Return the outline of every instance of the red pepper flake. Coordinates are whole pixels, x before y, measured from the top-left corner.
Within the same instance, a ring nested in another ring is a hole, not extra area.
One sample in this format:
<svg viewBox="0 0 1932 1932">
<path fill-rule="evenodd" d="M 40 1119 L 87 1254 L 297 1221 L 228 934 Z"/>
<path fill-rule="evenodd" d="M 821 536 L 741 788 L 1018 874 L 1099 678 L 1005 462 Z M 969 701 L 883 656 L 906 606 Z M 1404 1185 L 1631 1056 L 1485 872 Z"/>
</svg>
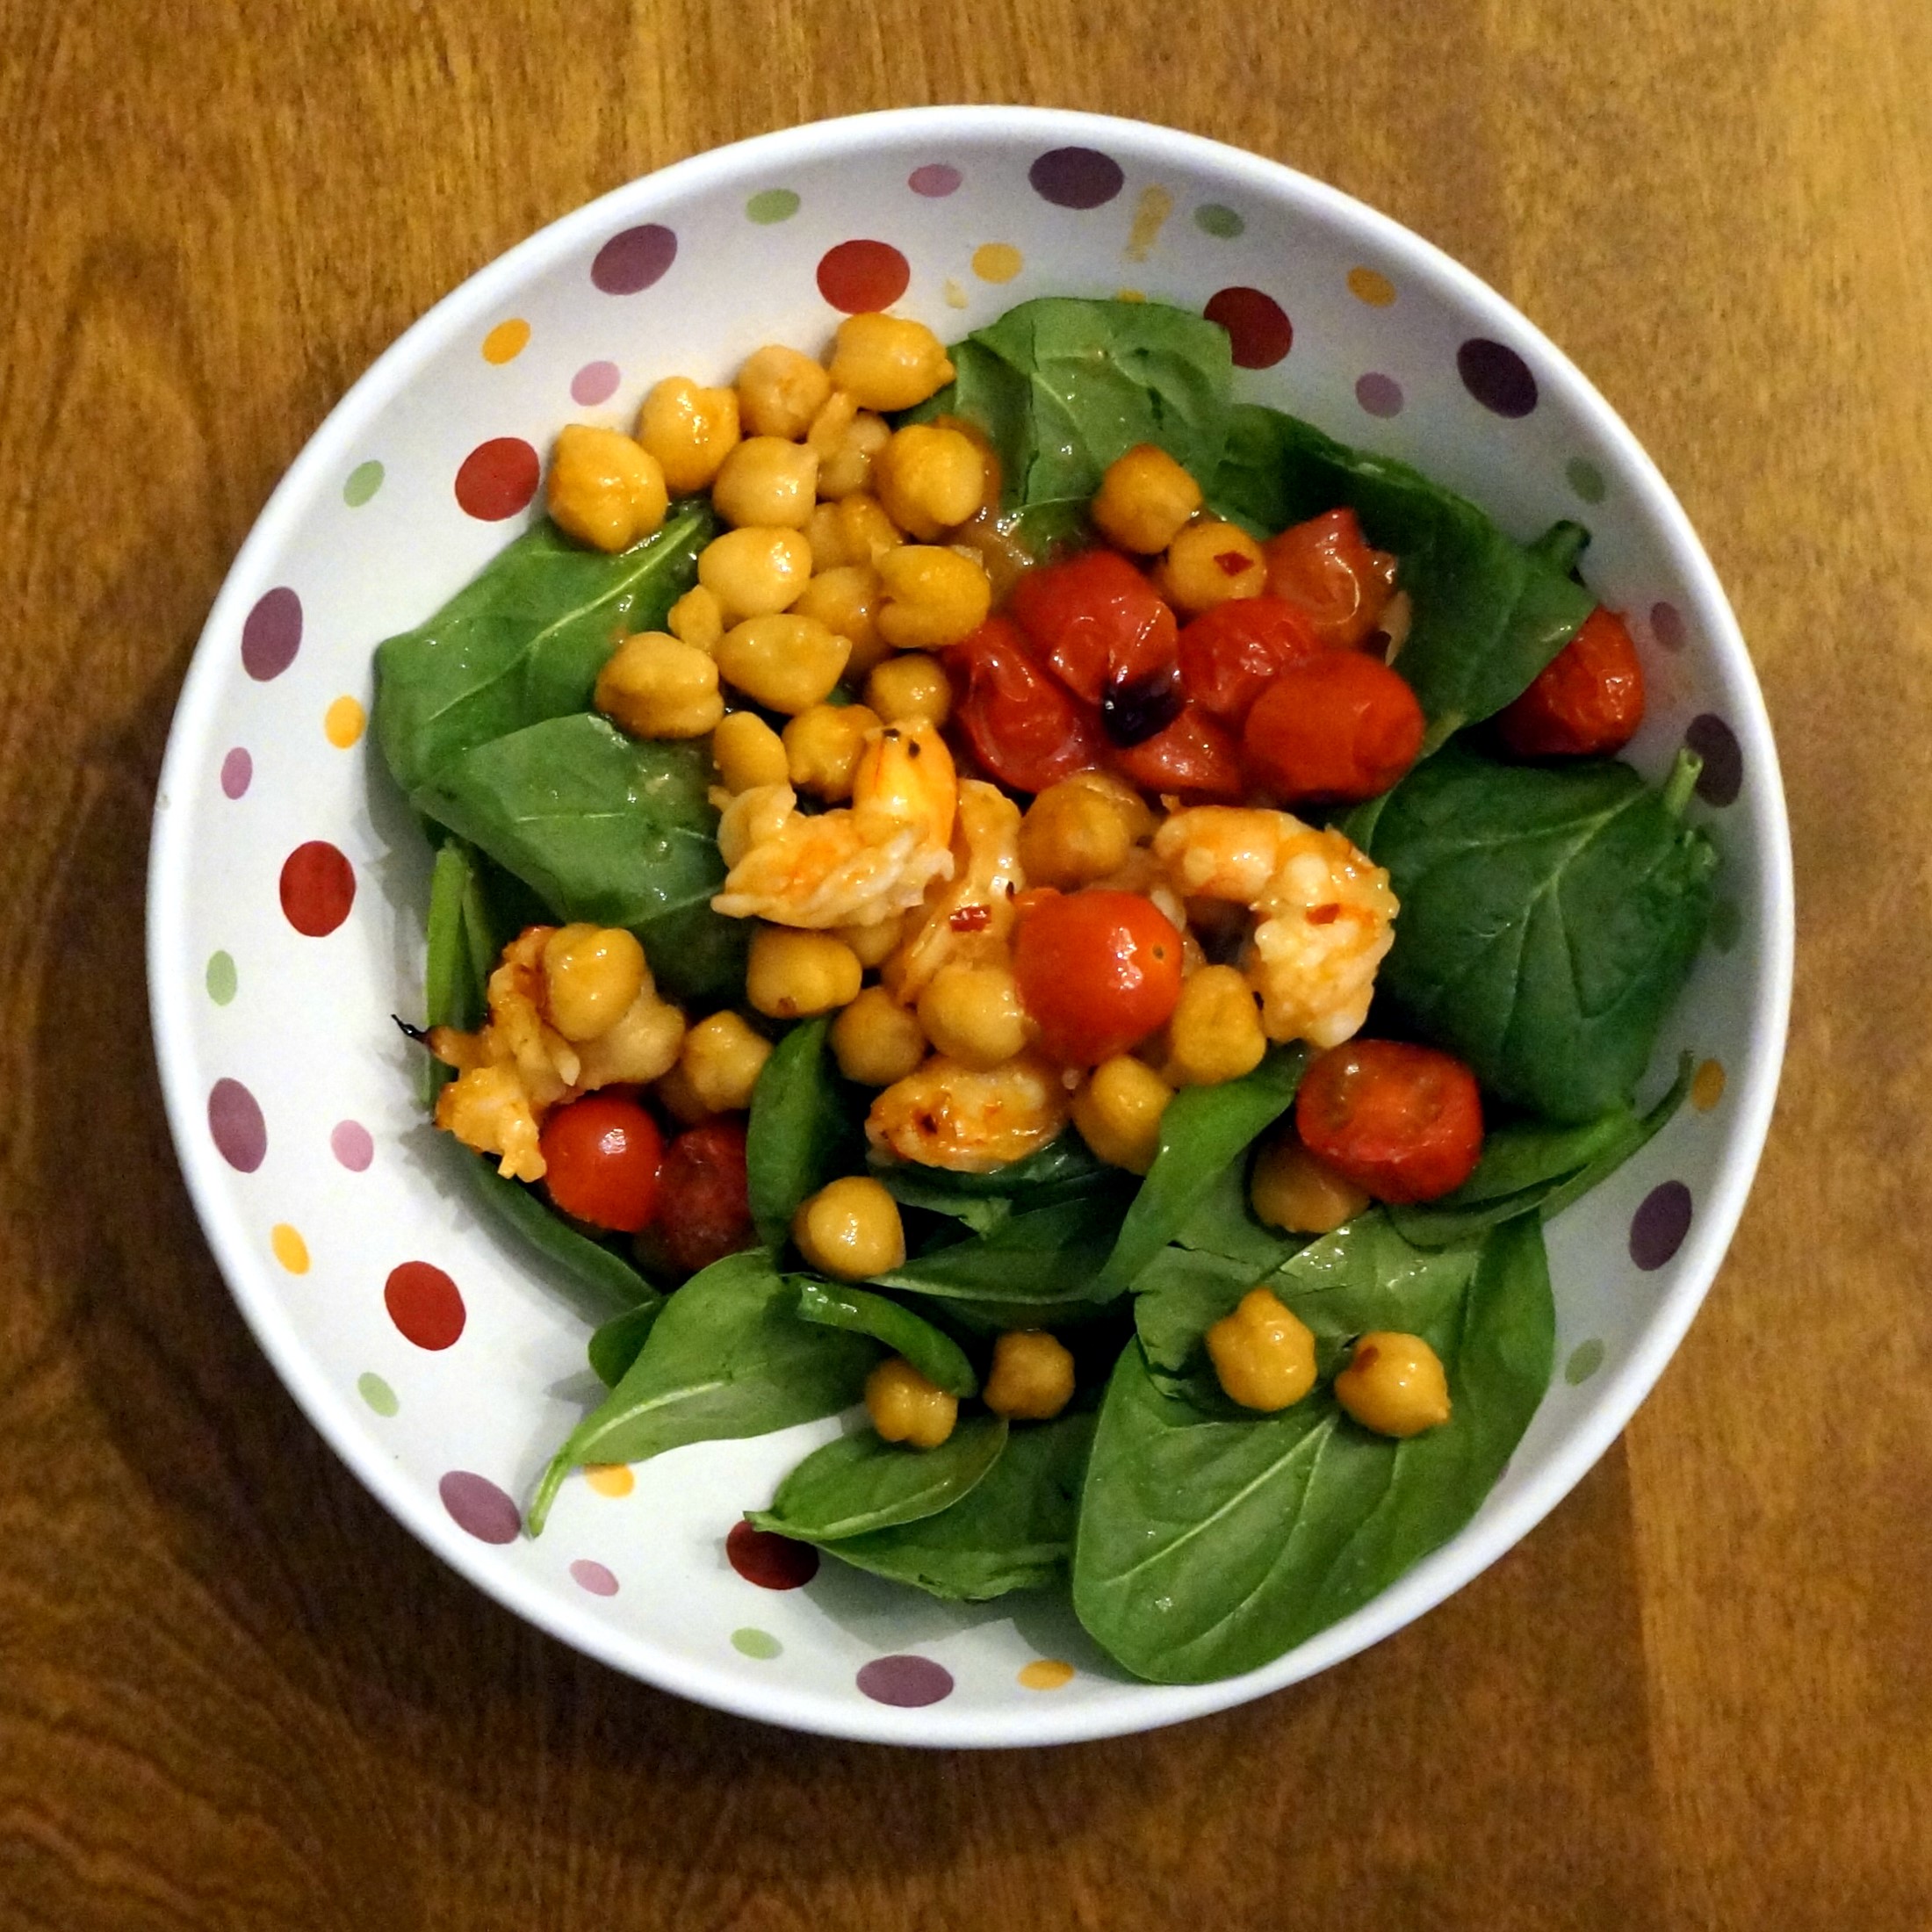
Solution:
<svg viewBox="0 0 1932 1932">
<path fill-rule="evenodd" d="M 1237 550 L 1229 550 L 1215 555 L 1213 561 L 1230 578 L 1240 576 L 1254 566 L 1256 559 Z"/>
<path fill-rule="evenodd" d="M 991 924 L 991 909 L 988 905 L 974 904 L 959 907 L 949 915 L 948 925 L 951 929 L 962 934 L 978 932 L 986 929 Z"/>
<path fill-rule="evenodd" d="M 1308 923 L 1316 926 L 1324 926 L 1334 922 L 1340 915 L 1342 908 L 1338 903 L 1330 903 L 1308 909 L 1305 916 Z"/>
</svg>

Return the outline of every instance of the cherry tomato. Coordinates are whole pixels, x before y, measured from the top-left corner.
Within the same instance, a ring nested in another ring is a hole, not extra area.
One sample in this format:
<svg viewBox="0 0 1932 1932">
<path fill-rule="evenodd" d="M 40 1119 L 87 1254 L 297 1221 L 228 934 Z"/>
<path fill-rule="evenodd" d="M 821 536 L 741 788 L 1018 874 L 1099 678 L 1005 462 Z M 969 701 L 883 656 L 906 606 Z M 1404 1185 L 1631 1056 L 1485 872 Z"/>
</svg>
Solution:
<svg viewBox="0 0 1932 1932">
<path fill-rule="evenodd" d="M 1575 635 L 1498 719 L 1499 733 L 1510 749 L 1523 757 L 1601 754 L 1618 751 L 1631 739 L 1643 719 L 1645 703 L 1643 674 L 1633 641 L 1620 616 L 1598 606 Z"/>
<path fill-rule="evenodd" d="M 1341 508 L 1287 530 L 1264 545 L 1268 566 L 1268 591 L 1304 610 L 1323 644 L 1351 648 L 1362 645 L 1374 631 L 1394 588 L 1396 559 L 1368 546 L 1353 510 Z"/>
<path fill-rule="evenodd" d="M 1381 1200 L 1405 1204 L 1438 1199 L 1467 1180 L 1481 1154 L 1483 1128 L 1478 1084 L 1464 1063 L 1440 1050 L 1408 1043 L 1373 1039 L 1351 1041 L 1323 1054 L 1308 1069 L 1296 1096 L 1296 1124 L 1301 1141 L 1311 1154 Z"/>
<path fill-rule="evenodd" d="M 1394 784 L 1416 760 L 1424 736 L 1424 717 L 1410 688 L 1396 672 L 1373 657 L 1333 649 L 1283 671 L 1253 706 L 1244 727 L 1244 749 L 1249 775 L 1258 786 L 1287 803 L 1306 800 L 1351 802 L 1373 797 Z"/>
<path fill-rule="evenodd" d="M 1099 767 L 1106 742 L 1092 710 L 1079 705 L 1032 660 L 1018 626 L 1004 616 L 995 616 L 946 653 L 955 687 L 957 720 L 979 765 L 1003 783 L 1023 792 L 1036 792 L 1079 771 Z"/>
<path fill-rule="evenodd" d="M 1015 929 L 1013 966 L 1022 1003 L 1038 1027 L 1040 1047 L 1049 1057 L 1069 1065 L 1091 1066 L 1128 1049 L 1166 1021 L 1180 997 L 1182 941 L 1179 931 L 1150 899 L 1136 893 L 1094 889 L 1044 899 L 1031 907 Z"/>
<path fill-rule="evenodd" d="M 1222 721 L 1239 727 L 1258 698 L 1280 670 L 1315 655 L 1323 648 L 1307 614 L 1284 599 L 1266 595 L 1223 603 L 1193 619 L 1180 632 L 1179 646 L 1181 678 L 1187 697 Z"/>
<path fill-rule="evenodd" d="M 636 1100 L 616 1093 L 595 1092 L 553 1110 L 544 1123 L 538 1145 L 547 1170 L 544 1182 L 553 1203 L 566 1215 L 600 1228 L 634 1234 L 650 1220 L 658 1195 L 664 1143 L 656 1122 Z"/>
<path fill-rule="evenodd" d="M 1010 608 L 1040 660 L 1078 698 L 1100 708 L 1102 724 L 1115 744 L 1135 745 L 1169 724 L 1180 708 L 1177 622 L 1172 609 L 1143 575 L 1116 551 L 1100 548 L 1026 573 L 1013 589 Z"/>
<path fill-rule="evenodd" d="M 1111 760 L 1114 768 L 1131 782 L 1149 790 L 1179 794 L 1192 802 L 1239 802 L 1247 789 L 1238 747 L 1232 735 L 1201 707 L 1191 703 L 1162 732 L 1131 747 L 1116 749 Z"/>
<path fill-rule="evenodd" d="M 749 1207 L 746 1161 L 746 1130 L 739 1121 L 720 1118 L 697 1123 L 674 1138 L 664 1157 L 657 1215 L 638 1244 L 645 1258 L 683 1274 L 695 1272 L 727 1255 L 757 1244 Z"/>
</svg>

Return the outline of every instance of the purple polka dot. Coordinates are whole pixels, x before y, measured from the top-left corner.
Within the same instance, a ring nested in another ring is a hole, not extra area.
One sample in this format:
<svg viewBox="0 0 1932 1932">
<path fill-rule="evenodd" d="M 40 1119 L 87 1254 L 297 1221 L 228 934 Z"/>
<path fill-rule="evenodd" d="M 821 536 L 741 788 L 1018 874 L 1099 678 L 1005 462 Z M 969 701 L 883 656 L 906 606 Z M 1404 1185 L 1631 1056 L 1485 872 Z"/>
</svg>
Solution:
<svg viewBox="0 0 1932 1932">
<path fill-rule="evenodd" d="M 1355 386 L 1355 393 L 1359 407 L 1368 415 L 1383 418 L 1393 417 L 1400 413 L 1403 406 L 1403 393 L 1400 384 L 1393 378 L 1379 372 L 1368 372 L 1359 378 Z"/>
<path fill-rule="evenodd" d="M 955 167 L 943 163 L 928 163 L 915 169 L 908 178 L 908 185 L 913 192 L 927 198 L 939 198 L 949 196 L 957 191 L 962 181 L 961 171 Z"/>
<path fill-rule="evenodd" d="M 1691 1226 L 1692 1198 L 1687 1185 L 1672 1179 L 1651 1190 L 1633 1215 L 1629 1238 L 1629 1251 L 1635 1266 L 1648 1272 L 1662 1268 L 1675 1257 Z"/>
<path fill-rule="evenodd" d="M 1035 192 L 1051 205 L 1084 211 L 1102 205 L 1118 196 L 1124 184 L 1124 171 L 1112 157 L 1090 148 L 1071 147 L 1052 150 L 1039 156 L 1029 169 L 1029 181 Z"/>
<path fill-rule="evenodd" d="M 354 1172 L 365 1171 L 372 1163 L 374 1152 L 373 1138 L 367 1128 L 354 1120 L 343 1120 L 333 1128 L 330 1137 L 330 1147 L 335 1157 L 342 1166 Z"/>
<path fill-rule="evenodd" d="M 1684 745 L 1704 761 L 1696 783 L 1696 793 L 1704 802 L 1714 807 L 1730 806 L 1740 794 L 1742 778 L 1741 749 L 1732 728 L 1718 715 L 1707 713 L 1694 717 L 1685 731 Z"/>
<path fill-rule="evenodd" d="M 573 1561 L 569 1567 L 570 1576 L 584 1590 L 594 1595 L 609 1597 L 618 1594 L 619 1582 L 613 1572 L 602 1563 L 588 1559 Z"/>
<path fill-rule="evenodd" d="M 303 631 L 303 610 L 298 594 L 288 587 L 278 587 L 265 593 L 252 608 L 243 624 L 241 651 L 244 669 L 259 682 L 271 680 L 288 669 L 299 652 Z"/>
<path fill-rule="evenodd" d="M 870 1661 L 857 1672 L 856 1683 L 861 1692 L 876 1702 L 893 1706 L 912 1708 L 932 1705 L 948 1696 L 955 1687 L 953 1676 L 944 1667 L 927 1658 L 912 1654 L 894 1654 Z"/>
<path fill-rule="evenodd" d="M 677 238 L 671 230 L 659 224 L 649 224 L 621 232 L 604 243 L 592 263 L 591 278 L 595 286 L 609 295 L 629 295 L 642 292 L 657 283 L 671 267 L 677 252 Z"/>
<path fill-rule="evenodd" d="M 609 361 L 595 361 L 580 369 L 573 378 L 570 387 L 573 400 L 580 406 L 593 407 L 602 403 L 616 392 L 621 380 L 621 373 L 617 364 Z"/>
<path fill-rule="evenodd" d="M 217 1081 L 210 1092 L 206 1114 L 211 1135 L 219 1152 L 231 1166 L 242 1172 L 252 1172 L 261 1167 L 268 1145 L 265 1123 L 260 1107 L 252 1093 L 239 1081 L 225 1078 Z"/>
<path fill-rule="evenodd" d="M 1467 392 L 1484 407 L 1507 419 L 1525 418 L 1535 409 L 1539 398 L 1536 378 L 1521 356 L 1503 343 L 1484 338 L 1473 338 L 1463 342 L 1456 353 L 1459 373 Z"/>
<path fill-rule="evenodd" d="M 252 780 L 253 767 L 251 754 L 244 748 L 236 746 L 226 754 L 220 769 L 220 781 L 221 789 L 226 797 L 232 800 L 239 799 L 246 793 Z"/>
<path fill-rule="evenodd" d="M 437 1489 L 444 1508 L 458 1527 L 483 1542 L 500 1545 L 513 1542 L 521 1531 L 521 1518 L 515 1503 L 502 1489 L 478 1473 L 453 1470 L 442 1476 Z"/>
<path fill-rule="evenodd" d="M 1686 643 L 1686 627 L 1682 613 L 1671 602 L 1660 601 L 1652 606 L 1649 621 L 1653 635 L 1660 646 L 1671 652 L 1682 652 Z"/>
</svg>

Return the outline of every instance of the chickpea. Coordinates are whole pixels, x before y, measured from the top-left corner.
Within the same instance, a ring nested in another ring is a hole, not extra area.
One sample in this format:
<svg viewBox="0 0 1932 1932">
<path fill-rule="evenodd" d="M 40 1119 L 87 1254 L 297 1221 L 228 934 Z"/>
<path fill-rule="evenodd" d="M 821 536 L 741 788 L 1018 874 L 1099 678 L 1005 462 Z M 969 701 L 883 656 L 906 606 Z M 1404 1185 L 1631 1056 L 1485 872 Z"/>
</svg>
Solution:
<svg viewBox="0 0 1932 1932">
<path fill-rule="evenodd" d="M 957 1419 L 957 1399 L 937 1388 L 903 1359 L 894 1356 L 878 1364 L 869 1375 L 865 1387 L 865 1405 L 876 1432 L 886 1441 L 903 1442 L 917 1449 L 936 1448 L 950 1437 Z"/>
<path fill-rule="evenodd" d="M 1264 1285 L 1250 1289 L 1232 1313 L 1209 1326 L 1203 1339 L 1221 1388 L 1229 1399 L 1245 1408 L 1265 1412 L 1276 1412 L 1304 1399 L 1316 1380 L 1316 1343 L 1312 1331 Z"/>
<path fill-rule="evenodd" d="M 952 696 L 949 677 L 938 660 L 922 652 L 905 652 L 879 661 L 870 672 L 864 688 L 865 701 L 888 724 L 941 726 L 950 713 Z"/>
<path fill-rule="evenodd" d="M 723 608 L 717 595 L 700 583 L 674 602 L 667 616 L 667 628 L 674 637 L 709 653 L 713 653 L 724 629 Z"/>
<path fill-rule="evenodd" d="M 579 1046 L 580 1070 L 579 1085 L 587 1091 L 614 1084 L 645 1084 L 657 1079 L 675 1065 L 686 1028 L 680 1008 L 659 998 L 646 967 L 640 991 L 608 1029 Z"/>
<path fill-rule="evenodd" d="M 1313 1156 L 1291 1129 L 1265 1143 L 1257 1154 L 1250 1179 L 1250 1202 L 1261 1221 L 1289 1232 L 1317 1235 L 1330 1232 L 1370 1207 L 1372 1197 Z"/>
<path fill-rule="evenodd" d="M 1206 965 L 1185 980 L 1179 1001 L 1167 1023 L 1162 1075 L 1175 1085 L 1214 1085 L 1252 1072 L 1265 1053 L 1267 1042 L 1254 994 L 1242 973 L 1231 965 Z"/>
<path fill-rule="evenodd" d="M 1340 1405 L 1361 1426 L 1387 1436 L 1406 1438 L 1447 1422 L 1451 1414 L 1451 1401 L 1442 1361 L 1429 1344 L 1417 1336 L 1391 1331 L 1373 1331 L 1359 1337 L 1347 1366 L 1335 1377 L 1334 1390 Z"/>
<path fill-rule="evenodd" d="M 746 995 L 753 1008 L 768 1017 L 784 1019 L 814 1016 L 849 1005 L 859 994 L 863 971 L 853 949 L 828 934 L 762 925 L 752 940 L 746 977 Z"/>
<path fill-rule="evenodd" d="M 711 746 L 713 760 L 725 789 L 735 794 L 757 787 L 788 782 L 789 761 L 780 734 L 753 711 L 728 713 L 714 730 Z"/>
<path fill-rule="evenodd" d="M 865 749 L 867 734 L 880 728 L 881 719 L 865 705 L 816 704 L 791 719 L 782 733 L 790 784 L 831 803 L 851 797 L 854 777 Z"/>
<path fill-rule="evenodd" d="M 1161 1119 L 1174 1091 L 1156 1071 L 1131 1055 L 1121 1055 L 1100 1063 L 1076 1092 L 1071 1107 L 1072 1120 L 1088 1147 L 1101 1160 L 1138 1174 L 1147 1173 L 1158 1150 Z"/>
<path fill-rule="evenodd" d="M 991 607 L 991 582 L 979 562 L 945 547 L 908 544 L 887 552 L 878 562 L 883 596 L 874 621 L 885 643 L 900 649 L 935 649 L 962 640 L 984 622 Z"/>
<path fill-rule="evenodd" d="M 854 925 L 834 928 L 835 934 L 852 947 L 867 970 L 880 967 L 903 941 L 907 915 L 900 913 L 862 925 Z"/>
<path fill-rule="evenodd" d="M 772 1050 L 771 1043 L 737 1013 L 727 1010 L 714 1014 L 689 1028 L 684 1038 L 679 1062 L 680 1071 L 705 1114 L 748 1108 L 759 1076 Z"/>
<path fill-rule="evenodd" d="M 898 1204 L 881 1182 L 869 1177 L 849 1176 L 833 1180 L 799 1206 L 790 1229 L 801 1253 L 811 1266 L 837 1280 L 850 1281 L 865 1280 L 903 1265 L 907 1251 Z"/>
<path fill-rule="evenodd" d="M 846 565 L 818 570 L 790 608 L 794 614 L 817 619 L 834 633 L 845 637 L 852 646 L 845 671 L 847 675 L 862 675 L 889 654 L 889 646 L 879 638 L 874 619 L 879 595 L 879 579 L 876 570 L 861 565 Z"/>
<path fill-rule="evenodd" d="M 772 343 L 754 351 L 740 368 L 736 385 L 740 419 L 751 436 L 802 439 L 832 393 L 831 379 L 821 364 L 795 349 Z"/>
<path fill-rule="evenodd" d="M 928 399 L 953 379 L 955 371 L 937 336 L 922 323 L 876 313 L 850 315 L 839 327 L 830 371 L 833 384 L 851 393 L 861 408 L 888 413 L 908 408 Z"/>
<path fill-rule="evenodd" d="M 837 391 L 816 421 L 807 439 L 820 456 L 818 490 L 822 498 L 838 500 L 870 488 L 878 456 L 892 434 L 882 417 L 870 412 L 855 410 L 855 400 L 844 392 Z M 840 401 L 854 411 L 833 440 L 832 429 Z"/>
<path fill-rule="evenodd" d="M 807 520 L 804 532 L 810 547 L 813 573 L 823 573 L 841 566 L 847 561 L 836 503 L 821 501 L 814 508 Z"/>
<path fill-rule="evenodd" d="M 912 1011 L 898 1003 L 880 986 L 864 989 L 833 1021 L 829 1039 L 841 1074 L 847 1079 L 866 1086 L 886 1087 L 912 1072 L 926 1058 L 927 1042 L 919 1020 Z"/>
<path fill-rule="evenodd" d="M 1027 883 L 1072 890 L 1121 870 L 1137 842 L 1153 830 L 1153 817 L 1136 790 L 1108 774 L 1082 773 L 1049 787 L 1036 796 L 1022 819 L 1019 840 L 1020 859 Z"/>
<path fill-rule="evenodd" d="M 543 956 L 544 1005 L 549 1021 L 566 1039 L 575 1042 L 588 1042 L 609 1031 L 631 1006 L 646 984 L 645 951 L 634 935 L 623 928 L 602 928 L 580 921 L 557 928 L 544 943 Z"/>
<path fill-rule="evenodd" d="M 694 1125 L 710 1117 L 713 1110 L 703 1100 L 680 1062 L 674 1063 L 656 1080 L 652 1087 L 653 1094 L 675 1120 L 684 1125 Z"/>
<path fill-rule="evenodd" d="M 728 630 L 717 648 L 716 667 L 728 682 L 765 708 L 793 716 L 824 700 L 837 684 L 849 656 L 849 641 L 814 618 L 793 614 L 776 614 L 748 618 Z"/>
<path fill-rule="evenodd" d="M 1155 573 L 1156 587 L 1183 616 L 1194 616 L 1229 601 L 1259 595 L 1266 587 L 1265 560 L 1260 544 L 1236 525 L 1211 520 L 1191 524 L 1173 539 Z"/>
<path fill-rule="evenodd" d="M 812 559 L 809 542 L 801 532 L 789 529 L 747 526 L 730 530 L 708 544 L 696 560 L 700 585 L 716 598 L 723 623 L 727 625 L 748 617 L 782 612 L 792 604 L 810 580 Z"/>
<path fill-rule="evenodd" d="M 1156 445 L 1143 443 L 1132 448 L 1109 465 L 1091 505 L 1091 517 L 1102 534 L 1121 549 L 1148 556 L 1167 549 L 1201 506 L 1203 494 L 1198 482 L 1176 459 Z"/>
<path fill-rule="evenodd" d="M 626 638 L 600 672 L 595 688 L 595 706 L 631 734 L 646 739 L 685 739 L 701 737 L 712 731 L 723 717 L 717 665 L 708 652 L 662 632 L 643 632 Z"/>
<path fill-rule="evenodd" d="M 968 521 L 984 506 L 987 485 L 984 459 L 978 447 L 957 429 L 914 423 L 895 431 L 876 465 L 876 487 L 880 503 L 895 523 L 917 542 L 931 543 L 944 531 Z"/>
<path fill-rule="evenodd" d="M 657 458 L 618 430 L 573 423 L 559 433 L 548 480 L 546 502 L 551 519 L 568 534 L 606 552 L 621 551 L 662 526 L 669 499 L 664 474 Z"/>
<path fill-rule="evenodd" d="M 919 1019 L 935 1050 L 976 1071 L 989 1071 L 1025 1050 L 1029 1031 L 1013 973 L 1003 966 L 954 963 L 940 967 L 917 1000 Z"/>
<path fill-rule="evenodd" d="M 860 491 L 845 497 L 831 507 L 837 535 L 833 552 L 838 563 L 876 568 L 883 555 L 903 544 L 904 536 L 875 496 Z"/>
<path fill-rule="evenodd" d="M 660 462 L 669 493 L 681 497 L 709 487 L 740 435 L 738 398 L 729 387 L 703 387 L 687 377 L 676 376 L 660 381 L 645 396 L 637 424 L 637 441 Z"/>
<path fill-rule="evenodd" d="M 983 1393 L 988 1409 L 1012 1420 L 1035 1421 L 1049 1419 L 1061 1412 L 1074 1394 L 1075 1366 L 1071 1352 L 1052 1335 L 1043 1330 L 1016 1330 L 1000 1334 L 994 1343 L 992 1367 Z"/>
<path fill-rule="evenodd" d="M 732 525 L 804 529 L 815 503 L 818 459 L 808 446 L 770 436 L 753 436 L 739 442 L 724 458 L 712 487 L 712 503 L 718 515 Z"/>
</svg>

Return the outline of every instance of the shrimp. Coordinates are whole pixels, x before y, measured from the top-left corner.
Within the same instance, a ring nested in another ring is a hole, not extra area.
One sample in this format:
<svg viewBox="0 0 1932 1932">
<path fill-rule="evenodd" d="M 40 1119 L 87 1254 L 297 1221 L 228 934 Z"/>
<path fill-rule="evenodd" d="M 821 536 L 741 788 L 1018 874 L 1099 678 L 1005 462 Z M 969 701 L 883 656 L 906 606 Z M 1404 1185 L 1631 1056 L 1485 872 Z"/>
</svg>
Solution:
<svg viewBox="0 0 1932 1932">
<path fill-rule="evenodd" d="M 1056 1138 L 1069 1119 L 1069 1095 L 1060 1071 L 1036 1055 L 1026 1052 L 988 1071 L 977 1071 L 938 1054 L 876 1096 L 865 1126 L 870 1145 L 905 1160 L 962 1172 L 985 1173 L 1030 1154 Z"/>
<path fill-rule="evenodd" d="M 1014 920 L 1013 898 L 1025 884 L 1017 852 L 1021 814 L 1016 803 L 993 784 L 970 779 L 960 785 L 950 874 L 930 886 L 905 939 L 886 961 L 881 975 L 888 989 L 902 1004 L 913 1005 L 941 966 L 954 963 L 1004 963 Z"/>
<path fill-rule="evenodd" d="M 1246 905 L 1258 917 L 1244 960 L 1246 978 L 1261 999 L 1265 1028 L 1273 1041 L 1301 1039 L 1324 1049 L 1352 1037 L 1366 1019 L 1379 965 L 1393 941 L 1392 923 L 1400 908 L 1386 874 L 1338 832 L 1312 828 L 1285 811 L 1203 805 L 1171 816 L 1155 836 L 1154 850 L 1182 896 Z"/>
<path fill-rule="evenodd" d="M 783 926 L 813 929 L 876 924 L 919 905 L 931 882 L 950 876 L 955 863 L 950 848 L 959 789 L 950 754 L 935 730 L 924 726 L 888 726 L 870 732 L 854 778 L 852 805 L 815 814 L 802 813 L 789 783 L 750 788 L 729 802 L 719 825 L 718 844 L 730 870 L 723 890 L 710 902 L 715 912 L 732 918 L 759 917 Z"/>
</svg>

